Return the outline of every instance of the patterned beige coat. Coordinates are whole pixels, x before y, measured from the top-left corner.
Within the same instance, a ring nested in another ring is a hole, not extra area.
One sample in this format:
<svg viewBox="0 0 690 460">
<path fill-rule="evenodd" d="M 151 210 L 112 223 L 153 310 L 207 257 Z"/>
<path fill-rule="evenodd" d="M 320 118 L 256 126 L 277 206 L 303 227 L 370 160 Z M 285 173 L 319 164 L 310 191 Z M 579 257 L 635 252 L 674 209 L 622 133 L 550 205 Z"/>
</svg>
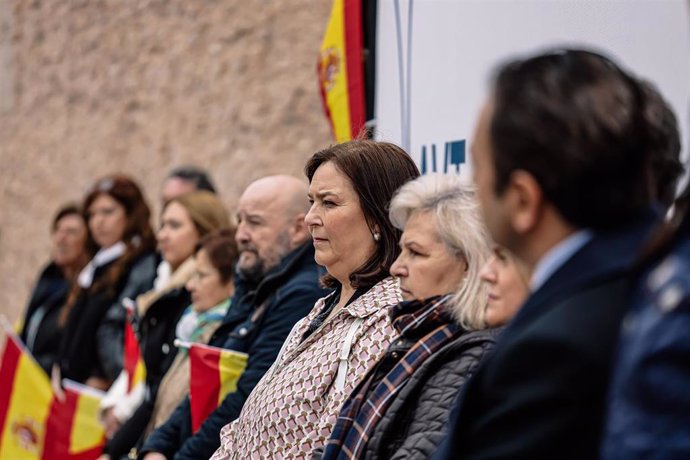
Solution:
<svg viewBox="0 0 690 460">
<path fill-rule="evenodd" d="M 380 359 L 396 334 L 389 320 L 389 307 L 401 301 L 398 282 L 393 278 L 387 278 L 377 284 L 351 304 L 329 319 L 304 342 L 300 342 L 312 319 L 323 309 L 325 299 L 319 300 L 308 316 L 297 323 L 285 343 L 276 361 L 249 396 L 238 419 L 221 429 L 221 446 L 211 459 L 265 459 L 269 458 L 308 459 L 315 448 L 322 446 L 328 438 L 344 400 L 367 373 L 368 369 Z"/>
</svg>

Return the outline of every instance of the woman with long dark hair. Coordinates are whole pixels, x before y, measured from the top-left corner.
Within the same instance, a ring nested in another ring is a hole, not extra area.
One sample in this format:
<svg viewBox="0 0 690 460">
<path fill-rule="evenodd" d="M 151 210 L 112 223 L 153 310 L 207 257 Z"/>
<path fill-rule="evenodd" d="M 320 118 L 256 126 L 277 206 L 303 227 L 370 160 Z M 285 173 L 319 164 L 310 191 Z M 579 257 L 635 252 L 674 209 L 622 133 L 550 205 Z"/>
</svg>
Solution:
<svg viewBox="0 0 690 460">
<path fill-rule="evenodd" d="M 122 369 L 123 351 L 123 337 L 125 313 L 121 303 L 124 298 L 134 298 L 152 288 L 156 270 L 155 239 L 150 223 L 150 211 L 138 185 L 129 177 L 121 175 L 111 175 L 97 181 L 86 197 L 82 206 L 90 236 L 99 248 L 95 255 L 79 274 L 77 283 L 60 318 L 65 328 L 57 365 L 53 369 L 53 385 L 58 389 L 60 379 L 65 378 L 106 390 Z"/>
</svg>

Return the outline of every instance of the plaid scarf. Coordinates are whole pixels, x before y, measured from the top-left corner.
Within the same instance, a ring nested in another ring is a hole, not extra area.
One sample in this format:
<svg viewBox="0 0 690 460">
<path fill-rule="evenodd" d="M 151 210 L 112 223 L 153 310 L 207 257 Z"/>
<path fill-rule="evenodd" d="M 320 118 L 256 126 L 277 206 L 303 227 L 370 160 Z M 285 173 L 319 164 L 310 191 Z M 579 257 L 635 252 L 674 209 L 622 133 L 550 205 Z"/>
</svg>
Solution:
<svg viewBox="0 0 690 460">
<path fill-rule="evenodd" d="M 349 397 L 343 406 L 330 437 L 326 444 L 322 460 L 343 459 L 355 459 L 363 457 L 364 451 L 369 439 L 378 423 L 399 391 L 419 367 L 435 352 L 461 334 L 462 330 L 453 320 L 445 306 L 451 295 L 428 298 L 423 301 L 405 301 L 392 308 L 391 317 L 394 327 L 399 331 L 400 336 L 414 342 L 410 349 L 372 390 L 371 386 L 378 366 L 374 367 Z"/>
</svg>

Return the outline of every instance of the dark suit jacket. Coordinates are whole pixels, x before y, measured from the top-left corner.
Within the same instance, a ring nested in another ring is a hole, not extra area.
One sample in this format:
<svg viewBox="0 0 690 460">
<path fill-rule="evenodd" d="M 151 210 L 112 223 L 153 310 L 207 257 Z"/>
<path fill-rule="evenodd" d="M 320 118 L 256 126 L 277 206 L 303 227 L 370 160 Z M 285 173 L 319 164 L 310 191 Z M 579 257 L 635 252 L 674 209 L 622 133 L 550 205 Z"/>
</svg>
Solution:
<svg viewBox="0 0 690 460">
<path fill-rule="evenodd" d="M 621 320 L 628 303 L 630 268 L 640 247 L 656 220 L 651 214 L 639 223 L 619 231 L 596 235 L 551 276 L 527 301 L 505 332 L 493 352 L 466 385 L 453 415 L 449 433 L 434 459 L 569 459 L 586 460 L 598 458 L 605 399 L 613 356 Z"/>
</svg>

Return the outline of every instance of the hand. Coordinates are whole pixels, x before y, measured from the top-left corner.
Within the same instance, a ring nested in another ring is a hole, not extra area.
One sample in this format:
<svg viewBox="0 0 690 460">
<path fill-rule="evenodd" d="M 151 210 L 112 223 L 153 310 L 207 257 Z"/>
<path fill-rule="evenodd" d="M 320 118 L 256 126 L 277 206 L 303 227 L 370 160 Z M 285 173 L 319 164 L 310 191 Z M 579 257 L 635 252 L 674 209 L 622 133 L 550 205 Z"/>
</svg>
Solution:
<svg viewBox="0 0 690 460">
<path fill-rule="evenodd" d="M 54 364 L 51 371 L 51 386 L 54 394 L 57 400 L 62 403 L 65 401 L 65 394 L 62 388 L 61 383 L 61 372 L 59 366 L 56 364 Z"/>
<path fill-rule="evenodd" d="M 102 377 L 98 377 L 92 376 L 87 379 L 84 384 L 90 387 L 98 389 L 98 390 L 107 391 L 110 386 L 110 382 Z"/>
<path fill-rule="evenodd" d="M 145 456 L 143 460 L 167 460 L 167 459 L 163 454 L 156 452 L 150 452 L 145 455 Z"/>
<path fill-rule="evenodd" d="M 121 423 L 114 414 L 114 408 L 109 408 L 102 414 L 102 422 L 104 426 L 107 438 L 112 439 L 113 437 L 121 427 Z"/>
<path fill-rule="evenodd" d="M 96 459 L 99 460 L 110 460 L 110 456 L 107 454 L 102 454 Z"/>
</svg>

